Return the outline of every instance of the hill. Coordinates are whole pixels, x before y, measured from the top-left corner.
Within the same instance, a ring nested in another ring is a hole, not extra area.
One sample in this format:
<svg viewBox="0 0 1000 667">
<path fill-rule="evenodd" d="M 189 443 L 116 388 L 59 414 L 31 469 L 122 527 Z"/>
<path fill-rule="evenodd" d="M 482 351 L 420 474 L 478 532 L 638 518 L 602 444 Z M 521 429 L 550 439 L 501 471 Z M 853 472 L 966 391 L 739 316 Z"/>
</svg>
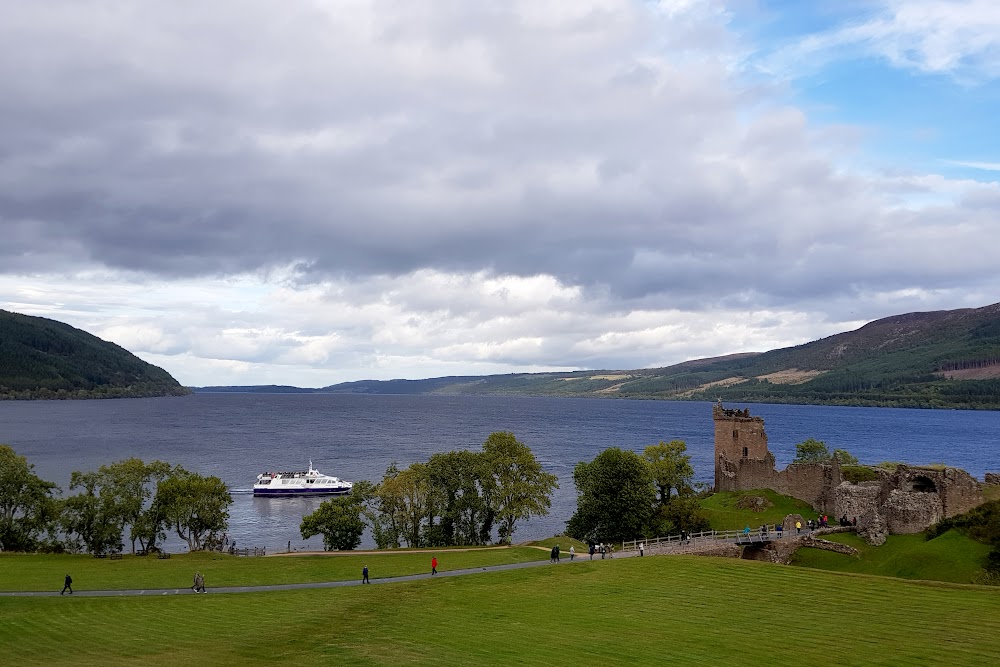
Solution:
<svg viewBox="0 0 1000 667">
<path fill-rule="evenodd" d="M 145 362 L 119 346 L 58 321 L 0 310 L 0 399 L 93 398 L 140 397 L 180 395 L 191 393 L 164 370 Z"/>
<path fill-rule="evenodd" d="M 412 394 L 495 394 L 651 398 L 681 400 L 714 400 L 719 397 L 734 402 L 765 402 L 912 407 L 1000 409 L 1000 303 L 981 308 L 906 314 L 877 320 L 858 329 L 801 345 L 762 353 L 744 353 L 690 361 L 663 368 L 631 370 L 603 370 L 554 373 L 448 377 L 422 380 L 363 381 L 335 384 L 316 391 L 341 393 Z"/>
</svg>

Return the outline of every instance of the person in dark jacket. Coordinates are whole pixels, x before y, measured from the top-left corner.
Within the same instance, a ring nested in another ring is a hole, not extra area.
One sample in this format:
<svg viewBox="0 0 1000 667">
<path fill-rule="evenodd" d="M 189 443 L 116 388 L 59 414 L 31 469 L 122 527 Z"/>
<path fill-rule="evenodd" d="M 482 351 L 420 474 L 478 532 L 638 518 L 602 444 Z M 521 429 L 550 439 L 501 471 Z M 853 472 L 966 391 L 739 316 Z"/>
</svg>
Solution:
<svg viewBox="0 0 1000 667">
<path fill-rule="evenodd" d="M 71 587 L 72 581 L 71 575 L 67 574 L 64 580 L 64 587 L 60 594 L 64 594 L 68 589 L 70 594 L 74 593 Z"/>
<path fill-rule="evenodd" d="M 364 584 L 368 584 L 370 583 L 369 578 L 369 571 L 366 565 L 365 564 L 362 571 L 363 579 L 362 583 Z"/>
</svg>

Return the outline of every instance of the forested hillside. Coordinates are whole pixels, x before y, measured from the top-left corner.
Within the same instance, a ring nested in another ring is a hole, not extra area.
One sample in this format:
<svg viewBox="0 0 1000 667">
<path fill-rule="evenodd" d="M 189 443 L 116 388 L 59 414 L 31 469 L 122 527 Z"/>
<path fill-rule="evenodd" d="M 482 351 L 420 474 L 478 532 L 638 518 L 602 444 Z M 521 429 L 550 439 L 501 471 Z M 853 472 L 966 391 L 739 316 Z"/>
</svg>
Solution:
<svg viewBox="0 0 1000 667">
<path fill-rule="evenodd" d="M 121 347 L 63 323 L 44 318 L 28 316 L 0 310 L 0 399 L 87 398 L 138 397 L 180 395 L 191 393 L 164 370 L 143 361 Z"/>
<path fill-rule="evenodd" d="M 746 353 L 691 361 L 666 368 L 443 378 L 423 380 L 366 381 L 338 384 L 319 390 L 324 392 L 373 393 L 505 394 L 624 397 L 684 400 L 714 400 L 720 397 L 728 401 L 802 403 L 912 407 L 1000 409 L 1000 303 L 981 308 L 906 314 L 874 321 L 861 328 L 798 346 L 758 354 Z"/>
</svg>

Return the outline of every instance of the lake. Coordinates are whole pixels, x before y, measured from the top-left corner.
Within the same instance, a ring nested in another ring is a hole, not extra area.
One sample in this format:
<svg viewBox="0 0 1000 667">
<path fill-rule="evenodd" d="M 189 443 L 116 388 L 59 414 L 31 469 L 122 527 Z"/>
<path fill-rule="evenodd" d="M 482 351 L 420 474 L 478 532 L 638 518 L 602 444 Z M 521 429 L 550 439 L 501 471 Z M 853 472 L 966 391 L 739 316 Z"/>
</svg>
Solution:
<svg viewBox="0 0 1000 667">
<path fill-rule="evenodd" d="M 85 401 L 0 401 L 0 439 L 35 466 L 36 473 L 68 490 L 70 475 L 134 456 L 149 461 L 160 459 L 203 474 L 218 475 L 233 491 L 229 534 L 242 546 L 284 550 L 289 540 L 294 548 L 321 548 L 321 538 L 302 541 L 298 528 L 302 517 L 323 501 L 315 498 L 256 499 L 249 493 L 256 475 L 266 470 L 306 469 L 310 459 L 321 472 L 350 480 L 379 481 L 390 462 L 405 467 L 441 451 L 479 448 L 491 432 L 509 430 L 532 449 L 544 467 L 559 478 L 560 487 L 553 495 L 550 514 L 519 525 L 515 541 L 544 538 L 561 532 L 576 506 L 572 472 L 575 463 L 591 460 L 604 448 L 615 446 L 640 451 L 647 445 L 679 438 L 687 443 L 699 482 L 713 480 L 713 429 L 711 403 L 537 397 L 279 394 L 197 394 L 187 397 Z M 963 468 L 981 480 L 985 471 L 999 471 L 1000 412 L 733 404 L 765 419 L 770 448 L 781 468 L 794 458 L 795 443 L 811 438 L 825 441 L 829 449 L 845 448 L 866 464 L 890 460 L 917 464 L 942 463 Z M 168 543 L 172 551 L 182 549 L 175 537 Z"/>
</svg>

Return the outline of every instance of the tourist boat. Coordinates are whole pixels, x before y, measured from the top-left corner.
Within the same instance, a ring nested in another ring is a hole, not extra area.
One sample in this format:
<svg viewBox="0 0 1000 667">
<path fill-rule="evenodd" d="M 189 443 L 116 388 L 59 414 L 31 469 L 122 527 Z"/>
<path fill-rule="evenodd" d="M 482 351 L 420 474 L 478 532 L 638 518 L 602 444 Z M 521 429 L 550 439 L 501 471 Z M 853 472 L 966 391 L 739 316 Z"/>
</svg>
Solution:
<svg viewBox="0 0 1000 667">
<path fill-rule="evenodd" d="M 303 496 L 326 495 L 344 495 L 349 494 L 353 486 L 352 482 L 341 480 L 336 477 L 325 475 L 314 469 L 310 460 L 308 471 L 288 472 L 266 472 L 258 475 L 253 488 L 253 496 Z"/>
</svg>

